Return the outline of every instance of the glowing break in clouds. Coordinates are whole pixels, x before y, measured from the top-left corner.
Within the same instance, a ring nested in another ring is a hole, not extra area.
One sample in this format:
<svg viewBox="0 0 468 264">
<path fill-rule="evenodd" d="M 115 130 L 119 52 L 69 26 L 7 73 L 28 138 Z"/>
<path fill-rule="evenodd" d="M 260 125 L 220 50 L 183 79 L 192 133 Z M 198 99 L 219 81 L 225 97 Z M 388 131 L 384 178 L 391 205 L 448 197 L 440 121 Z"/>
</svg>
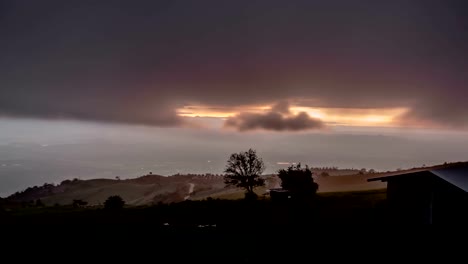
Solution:
<svg viewBox="0 0 468 264">
<path fill-rule="evenodd" d="M 399 127 L 402 125 L 400 119 L 410 110 L 402 107 L 398 108 L 373 108 L 369 109 L 355 108 L 315 108 L 298 106 L 290 108 L 293 113 L 304 112 L 308 113 L 311 117 L 319 118 L 325 121 L 329 125 L 358 126 L 367 126 L 390 127 Z"/>
<path fill-rule="evenodd" d="M 357 113 L 353 118 L 347 110 L 335 119 L 333 109 L 386 109 L 405 108 L 409 111 L 398 119 L 402 126 L 439 126 L 468 129 L 467 85 L 468 59 L 468 1 L 454 0 L 435 1 L 425 0 L 363 1 L 303 0 L 290 1 L 274 0 L 244 1 L 139 1 L 45 1 L 2 1 L 0 5 L 0 116 L 54 119 L 65 119 L 171 127 L 187 125 L 175 110 L 186 105 L 221 106 L 235 108 L 233 114 L 248 112 L 242 108 L 246 105 L 256 106 L 269 105 L 279 100 L 303 100 L 300 106 L 325 108 L 323 118 L 308 114 L 325 122 L 358 125 L 394 125 L 394 113 L 370 115 Z M 272 119 L 284 124 L 288 122 L 272 114 Z M 280 127 L 287 129 L 297 126 L 290 124 Z M 242 121 L 259 116 L 244 116 Z M 290 108 L 294 115 L 300 112 Z M 301 115 L 304 121 L 309 121 L 305 115 Z"/>
<path fill-rule="evenodd" d="M 410 110 L 406 108 L 336 108 L 310 107 L 291 105 L 283 102 L 270 106 L 255 106 L 233 107 L 219 107 L 199 106 L 191 105 L 178 109 L 177 113 L 181 116 L 188 118 L 195 117 L 205 117 L 218 118 L 226 120 L 225 127 L 236 127 L 242 131 L 256 129 L 279 130 L 302 130 L 316 128 L 323 128 L 323 125 L 330 126 L 340 125 L 345 126 L 393 127 L 407 126 L 408 124 L 401 122 L 401 118 Z M 292 117 L 297 122 L 302 121 L 307 123 L 302 125 L 293 125 L 299 129 L 287 129 L 285 123 L 292 121 Z M 319 122 L 315 123 L 316 127 L 307 121 L 306 114 L 309 119 L 323 123 L 318 127 Z M 270 128 L 271 123 L 277 124 Z M 258 122 L 258 124 L 251 124 L 254 122 Z M 280 121 L 282 125 L 279 125 Z"/>
</svg>

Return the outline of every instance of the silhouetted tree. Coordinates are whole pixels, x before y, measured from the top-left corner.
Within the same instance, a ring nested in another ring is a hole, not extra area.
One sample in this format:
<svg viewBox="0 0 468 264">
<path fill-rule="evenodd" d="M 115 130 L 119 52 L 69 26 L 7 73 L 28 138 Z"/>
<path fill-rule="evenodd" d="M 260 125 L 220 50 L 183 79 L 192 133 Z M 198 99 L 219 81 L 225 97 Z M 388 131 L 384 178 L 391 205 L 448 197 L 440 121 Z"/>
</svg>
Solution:
<svg viewBox="0 0 468 264">
<path fill-rule="evenodd" d="M 37 199 L 35 202 L 35 206 L 38 207 L 43 207 L 44 205 L 44 203 L 40 200 L 42 199 Z"/>
<path fill-rule="evenodd" d="M 281 180 L 281 187 L 286 190 L 290 191 L 293 195 L 293 198 L 300 199 L 306 199 L 314 197 L 318 189 L 318 184 L 314 180 L 312 176 L 312 172 L 307 165 L 302 169 L 300 162 L 296 165 L 292 165 L 286 169 L 281 169 L 278 171 L 278 175 Z"/>
<path fill-rule="evenodd" d="M 116 195 L 115 196 L 111 196 L 107 198 L 107 199 L 104 203 L 104 208 L 107 209 L 115 210 L 122 209 L 125 203 L 125 202 L 120 196 Z"/>
<path fill-rule="evenodd" d="M 261 175 L 265 169 L 262 159 L 258 157 L 255 150 L 249 149 L 248 151 L 237 153 L 232 153 L 227 163 L 226 168 L 224 172 L 226 173 L 224 177 L 225 184 L 235 186 L 239 188 L 243 188 L 246 190 L 245 199 L 253 199 L 257 197 L 254 191 L 254 187 L 263 186 L 265 181 L 261 177 Z"/>
<path fill-rule="evenodd" d="M 74 200 L 73 201 L 73 205 L 72 203 L 73 207 L 75 207 L 76 208 L 85 206 L 89 203 L 88 202 L 78 199 Z"/>
<path fill-rule="evenodd" d="M 325 172 L 323 172 L 319 175 L 322 177 L 326 177 L 330 176 L 329 173 L 324 171 Z"/>
<path fill-rule="evenodd" d="M 60 184 L 60 185 L 64 185 L 69 184 L 73 181 L 66 179 L 68 180 L 63 180 Z"/>
</svg>

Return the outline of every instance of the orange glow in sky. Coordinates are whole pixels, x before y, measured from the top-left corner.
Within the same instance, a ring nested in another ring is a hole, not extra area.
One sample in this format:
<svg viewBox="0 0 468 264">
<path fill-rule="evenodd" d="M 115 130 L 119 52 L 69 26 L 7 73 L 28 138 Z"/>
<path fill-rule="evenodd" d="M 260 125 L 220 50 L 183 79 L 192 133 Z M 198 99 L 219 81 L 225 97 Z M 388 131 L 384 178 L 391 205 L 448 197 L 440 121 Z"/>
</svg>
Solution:
<svg viewBox="0 0 468 264">
<path fill-rule="evenodd" d="M 292 114 L 296 114 L 300 112 L 307 112 L 311 117 L 318 118 L 322 120 L 329 125 L 363 126 L 395 127 L 399 126 L 397 119 L 409 110 L 406 108 L 335 108 L 321 108 L 298 106 L 291 106 L 290 110 Z M 191 117 L 204 117 L 225 118 L 236 115 L 241 112 L 246 112 L 261 113 L 269 110 L 271 106 L 258 106 L 236 107 L 229 108 L 225 107 L 212 107 L 197 105 L 191 105 L 178 109 L 178 113 L 180 116 Z"/>
<path fill-rule="evenodd" d="M 294 113 L 301 112 L 307 112 L 310 116 L 322 119 L 323 121 L 332 125 L 362 126 L 398 126 L 397 120 L 399 116 L 407 112 L 408 108 L 376 108 L 372 109 L 352 108 L 320 108 L 298 107 L 291 107 L 291 111 Z"/>
</svg>

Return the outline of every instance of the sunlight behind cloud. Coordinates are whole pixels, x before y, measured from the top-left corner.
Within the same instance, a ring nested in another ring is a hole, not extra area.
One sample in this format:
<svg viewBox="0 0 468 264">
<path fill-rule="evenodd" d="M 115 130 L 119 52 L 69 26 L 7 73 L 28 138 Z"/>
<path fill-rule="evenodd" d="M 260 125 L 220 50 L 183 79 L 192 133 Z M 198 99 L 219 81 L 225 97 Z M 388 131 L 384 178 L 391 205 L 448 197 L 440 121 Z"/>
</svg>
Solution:
<svg viewBox="0 0 468 264">
<path fill-rule="evenodd" d="M 178 116 L 189 117 L 209 117 L 226 118 L 232 116 L 240 112 L 244 112 L 261 113 L 269 109 L 269 106 L 255 106 L 233 107 L 214 107 L 202 105 L 188 105 L 181 108 L 177 109 Z"/>
<path fill-rule="evenodd" d="M 301 112 L 305 112 L 310 116 L 324 121 L 327 125 L 332 126 L 340 125 L 347 126 L 367 126 L 390 127 L 398 127 L 402 125 L 398 122 L 398 117 L 399 117 L 406 113 L 410 109 L 404 108 L 320 108 L 298 106 L 290 106 L 291 113 L 296 115 Z M 269 110 L 271 106 L 255 106 L 233 107 L 214 107 L 199 105 L 187 105 L 177 111 L 180 116 L 189 117 L 201 117 L 222 118 L 222 119 L 233 116 L 240 112 L 263 113 Z"/>
</svg>

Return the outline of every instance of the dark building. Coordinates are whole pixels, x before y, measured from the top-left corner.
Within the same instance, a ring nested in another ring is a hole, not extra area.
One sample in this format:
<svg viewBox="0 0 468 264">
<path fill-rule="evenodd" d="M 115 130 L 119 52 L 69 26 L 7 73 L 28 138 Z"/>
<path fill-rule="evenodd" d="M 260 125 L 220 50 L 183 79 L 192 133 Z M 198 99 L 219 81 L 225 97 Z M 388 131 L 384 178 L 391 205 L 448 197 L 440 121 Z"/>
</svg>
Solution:
<svg viewBox="0 0 468 264">
<path fill-rule="evenodd" d="M 412 224 L 465 224 L 468 219 L 468 164 L 465 163 L 456 165 L 410 173 L 401 174 L 383 177 L 368 179 L 368 181 L 380 181 L 387 182 L 387 200 L 389 211 L 388 219 L 393 223 Z"/>
</svg>

